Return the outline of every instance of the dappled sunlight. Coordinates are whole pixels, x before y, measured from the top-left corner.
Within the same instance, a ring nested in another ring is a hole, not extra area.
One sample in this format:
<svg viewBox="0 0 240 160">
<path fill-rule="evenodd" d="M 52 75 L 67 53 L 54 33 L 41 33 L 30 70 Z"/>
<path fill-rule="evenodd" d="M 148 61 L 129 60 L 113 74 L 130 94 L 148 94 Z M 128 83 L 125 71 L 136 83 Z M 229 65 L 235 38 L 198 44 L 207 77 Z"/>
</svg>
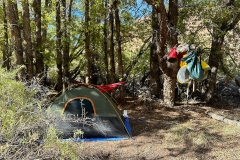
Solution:
<svg viewBox="0 0 240 160">
<path fill-rule="evenodd" d="M 128 116 L 129 114 L 132 129 L 135 140 L 129 139 L 131 140 L 115 141 L 109 142 L 85 143 L 85 147 L 88 148 L 94 149 L 94 152 L 87 151 L 87 153 L 94 157 L 94 155 L 100 155 L 107 159 L 158 159 L 169 159 L 173 158 L 196 159 L 210 157 L 214 159 L 219 156 L 216 154 L 225 150 L 230 150 L 227 147 L 223 148 L 224 144 L 238 145 L 238 141 L 235 141 L 233 137 L 240 138 L 238 131 L 232 133 L 231 131 L 240 129 L 235 126 L 230 126 L 224 123 L 209 118 L 206 114 L 206 110 L 210 108 L 203 106 L 197 106 L 191 105 L 187 107 L 183 106 L 168 107 L 164 106 L 158 106 L 151 111 L 146 106 L 141 103 L 136 103 L 137 100 L 133 101 L 128 101 L 126 105 L 121 104 L 120 109 L 124 108 L 128 110 Z M 240 155 L 237 151 L 234 155 Z M 222 151 L 219 147 L 224 149 Z M 238 150 L 237 148 L 232 150 Z M 101 149 L 98 147 L 101 146 Z"/>
</svg>

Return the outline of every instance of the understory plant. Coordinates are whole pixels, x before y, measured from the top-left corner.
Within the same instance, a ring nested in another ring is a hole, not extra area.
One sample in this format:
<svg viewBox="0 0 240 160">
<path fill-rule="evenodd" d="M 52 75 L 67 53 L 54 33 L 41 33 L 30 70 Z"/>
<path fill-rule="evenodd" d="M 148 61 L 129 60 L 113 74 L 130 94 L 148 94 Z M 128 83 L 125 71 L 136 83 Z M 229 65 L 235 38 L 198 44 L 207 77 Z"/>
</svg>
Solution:
<svg viewBox="0 0 240 160">
<path fill-rule="evenodd" d="M 50 120 L 46 116 L 45 108 L 42 107 L 43 103 L 40 98 L 36 97 L 39 93 L 34 87 L 29 87 L 29 83 L 16 81 L 15 76 L 18 70 L 11 71 L 6 71 L 2 68 L 0 68 L 0 107 L 1 105 L 0 114 L 0 159 L 40 159 L 48 157 L 53 158 L 59 159 L 69 157 L 75 157 L 76 159 L 76 154 L 71 155 L 70 153 L 76 152 L 75 149 L 79 151 L 80 147 L 76 147 L 76 144 L 71 143 L 67 142 L 61 142 L 55 134 L 54 128 L 49 127 Z M 50 151 L 59 151 L 55 155 Z"/>
</svg>

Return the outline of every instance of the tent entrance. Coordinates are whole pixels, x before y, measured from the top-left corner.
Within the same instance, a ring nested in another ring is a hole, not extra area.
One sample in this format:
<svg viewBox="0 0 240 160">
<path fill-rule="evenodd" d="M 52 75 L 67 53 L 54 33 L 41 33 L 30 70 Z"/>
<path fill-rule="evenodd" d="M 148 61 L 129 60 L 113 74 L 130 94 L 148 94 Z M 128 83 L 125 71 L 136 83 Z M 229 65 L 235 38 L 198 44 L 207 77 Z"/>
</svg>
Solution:
<svg viewBox="0 0 240 160">
<path fill-rule="evenodd" d="M 76 97 L 67 101 L 62 111 L 62 114 L 65 114 L 67 116 L 73 116 L 77 118 L 90 117 L 96 116 L 96 110 L 94 104 L 92 100 L 86 97 Z"/>
</svg>

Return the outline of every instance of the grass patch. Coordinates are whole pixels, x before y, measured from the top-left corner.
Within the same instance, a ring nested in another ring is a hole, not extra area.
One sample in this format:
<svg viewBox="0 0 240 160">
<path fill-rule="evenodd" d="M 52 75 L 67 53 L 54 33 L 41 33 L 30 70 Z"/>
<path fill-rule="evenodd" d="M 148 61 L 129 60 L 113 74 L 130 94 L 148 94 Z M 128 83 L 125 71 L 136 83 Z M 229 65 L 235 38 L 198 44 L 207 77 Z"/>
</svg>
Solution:
<svg viewBox="0 0 240 160">
<path fill-rule="evenodd" d="M 213 143 L 221 141 L 222 136 L 217 130 L 221 129 L 220 128 L 218 125 L 218 123 L 211 123 L 207 122 L 202 124 L 197 125 L 189 122 L 187 123 L 181 124 L 177 124 L 170 129 L 172 140 L 175 143 L 182 143 L 189 147 L 200 148 L 198 147 L 205 148 L 211 148 L 211 147 Z"/>
<path fill-rule="evenodd" d="M 223 122 L 218 122 L 218 121 L 213 125 L 210 127 L 213 128 L 214 131 L 220 134 L 225 137 L 233 136 L 238 135 L 240 135 L 240 126 L 235 126 L 227 124 Z"/>
</svg>

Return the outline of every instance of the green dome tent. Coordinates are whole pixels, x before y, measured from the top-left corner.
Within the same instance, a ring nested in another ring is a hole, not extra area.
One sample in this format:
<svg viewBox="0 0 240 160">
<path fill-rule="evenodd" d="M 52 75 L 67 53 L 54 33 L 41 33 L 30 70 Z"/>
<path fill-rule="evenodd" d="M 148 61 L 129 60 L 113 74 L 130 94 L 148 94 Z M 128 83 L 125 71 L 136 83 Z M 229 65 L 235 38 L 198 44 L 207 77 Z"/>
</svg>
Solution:
<svg viewBox="0 0 240 160">
<path fill-rule="evenodd" d="M 91 140 L 97 141 L 100 140 L 112 140 L 127 139 L 131 137 L 131 128 L 130 131 L 127 123 L 125 126 L 124 118 L 120 112 L 117 107 L 117 103 L 106 93 L 102 92 L 93 85 L 88 85 L 84 84 L 77 87 L 78 88 L 73 88 L 63 93 L 50 104 L 49 108 L 49 112 L 52 118 L 54 116 L 53 120 L 53 124 L 59 132 L 59 137 L 63 139 L 76 138 L 73 134 L 77 131 L 82 131 L 83 135 L 77 138 L 76 141 Z"/>
</svg>

